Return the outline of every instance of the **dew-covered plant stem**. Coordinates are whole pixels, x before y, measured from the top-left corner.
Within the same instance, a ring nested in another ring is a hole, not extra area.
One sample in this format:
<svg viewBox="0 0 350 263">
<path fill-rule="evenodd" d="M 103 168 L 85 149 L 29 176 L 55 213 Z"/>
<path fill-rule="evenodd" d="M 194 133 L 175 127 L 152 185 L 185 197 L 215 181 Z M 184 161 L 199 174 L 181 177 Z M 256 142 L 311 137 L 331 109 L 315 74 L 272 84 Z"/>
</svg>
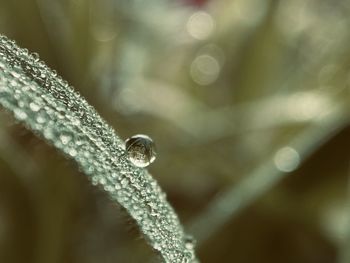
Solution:
<svg viewBox="0 0 350 263">
<path fill-rule="evenodd" d="M 124 142 L 117 136 L 115 132 L 80 95 L 54 72 L 41 62 L 36 54 L 29 54 L 27 50 L 19 48 L 14 42 L 0 35 L 0 104 L 14 115 L 17 120 L 21 122 L 28 128 L 54 146 L 77 163 L 79 167 L 91 180 L 93 184 L 102 186 L 112 200 L 123 206 L 135 221 L 151 246 L 157 251 L 165 262 L 189 262 L 196 261 L 193 249 L 193 244 L 190 245 L 176 214 L 157 183 L 145 169 L 135 167 L 127 158 L 124 147 Z"/>
</svg>

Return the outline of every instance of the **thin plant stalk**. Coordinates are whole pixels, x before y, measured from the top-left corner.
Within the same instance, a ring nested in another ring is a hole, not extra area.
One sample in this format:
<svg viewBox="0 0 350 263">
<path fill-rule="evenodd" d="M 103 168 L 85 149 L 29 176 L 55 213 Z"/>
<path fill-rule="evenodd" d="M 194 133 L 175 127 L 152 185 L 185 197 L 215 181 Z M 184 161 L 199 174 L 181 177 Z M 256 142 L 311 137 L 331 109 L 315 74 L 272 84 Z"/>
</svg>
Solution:
<svg viewBox="0 0 350 263">
<path fill-rule="evenodd" d="M 246 177 L 242 179 L 239 183 L 230 187 L 225 191 L 215 197 L 204 210 L 200 213 L 189 223 L 188 228 L 189 232 L 195 236 L 198 245 L 202 244 L 211 237 L 237 216 L 241 210 L 247 207 L 267 192 L 289 174 L 277 168 L 274 162 L 274 156 L 271 156 L 268 160 Z M 298 161 L 301 162 L 307 158 L 340 130 L 349 124 L 349 116 L 344 109 L 344 107 L 338 107 L 333 111 L 328 113 L 317 125 L 313 125 L 308 128 L 293 140 L 289 144 L 285 146 L 293 149 L 297 155 Z"/>
</svg>

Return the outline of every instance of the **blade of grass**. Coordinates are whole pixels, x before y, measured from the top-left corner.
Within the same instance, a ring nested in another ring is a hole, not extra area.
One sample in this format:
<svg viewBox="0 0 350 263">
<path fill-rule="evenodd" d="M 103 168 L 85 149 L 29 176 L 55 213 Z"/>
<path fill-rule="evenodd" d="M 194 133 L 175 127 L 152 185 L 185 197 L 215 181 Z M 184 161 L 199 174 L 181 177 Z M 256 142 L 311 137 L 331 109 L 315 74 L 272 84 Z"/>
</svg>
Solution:
<svg viewBox="0 0 350 263">
<path fill-rule="evenodd" d="M 157 183 L 145 169 L 137 168 L 128 160 L 124 147 L 124 142 L 117 136 L 115 132 L 81 96 L 34 55 L 30 55 L 27 50 L 19 48 L 14 42 L 0 35 L 0 104 L 14 114 L 15 118 L 77 163 L 79 167 L 91 180 L 93 184 L 102 186 L 113 201 L 122 205 L 136 222 L 150 245 L 157 251 L 165 262 L 190 262 L 195 261 L 193 246 L 188 244 L 186 236 L 175 212 L 166 199 L 165 195 Z"/>
</svg>

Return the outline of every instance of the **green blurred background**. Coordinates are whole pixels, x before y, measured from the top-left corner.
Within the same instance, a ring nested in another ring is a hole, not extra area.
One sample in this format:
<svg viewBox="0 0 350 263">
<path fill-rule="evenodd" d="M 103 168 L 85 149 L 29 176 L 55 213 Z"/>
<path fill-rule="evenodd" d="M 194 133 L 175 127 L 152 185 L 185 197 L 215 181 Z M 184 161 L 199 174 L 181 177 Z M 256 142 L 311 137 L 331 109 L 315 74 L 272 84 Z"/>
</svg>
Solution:
<svg viewBox="0 0 350 263">
<path fill-rule="evenodd" d="M 39 54 L 41 58 L 79 91 L 117 131 L 124 138 L 139 133 L 149 134 L 156 142 L 159 156 L 149 170 L 159 182 L 186 228 L 197 240 L 197 252 L 201 262 L 270 263 L 350 263 L 350 197 L 349 193 L 350 105 L 350 0 L 155 0 L 0 0 L 0 32 L 17 41 L 19 45 Z M 122 209 L 108 199 L 101 189 L 91 186 L 87 178 L 78 171 L 77 167 L 20 125 L 5 110 L 0 111 L 0 262 L 9 263 L 70 263 L 150 262 L 154 260 L 155 254 L 142 237 L 134 223 Z"/>
</svg>

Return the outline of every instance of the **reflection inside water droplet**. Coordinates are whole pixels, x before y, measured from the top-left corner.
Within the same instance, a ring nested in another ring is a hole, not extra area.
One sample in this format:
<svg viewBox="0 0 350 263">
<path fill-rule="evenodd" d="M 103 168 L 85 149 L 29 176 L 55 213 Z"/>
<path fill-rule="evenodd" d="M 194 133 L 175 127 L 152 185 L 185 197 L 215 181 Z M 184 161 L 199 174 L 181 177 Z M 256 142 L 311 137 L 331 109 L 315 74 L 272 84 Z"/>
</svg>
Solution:
<svg viewBox="0 0 350 263">
<path fill-rule="evenodd" d="M 135 166 L 142 167 L 146 167 L 154 161 L 156 157 L 155 147 L 154 143 L 152 139 L 146 135 L 137 134 L 129 138 L 125 141 L 126 148 L 127 154 L 128 152 L 129 159 Z"/>
</svg>

